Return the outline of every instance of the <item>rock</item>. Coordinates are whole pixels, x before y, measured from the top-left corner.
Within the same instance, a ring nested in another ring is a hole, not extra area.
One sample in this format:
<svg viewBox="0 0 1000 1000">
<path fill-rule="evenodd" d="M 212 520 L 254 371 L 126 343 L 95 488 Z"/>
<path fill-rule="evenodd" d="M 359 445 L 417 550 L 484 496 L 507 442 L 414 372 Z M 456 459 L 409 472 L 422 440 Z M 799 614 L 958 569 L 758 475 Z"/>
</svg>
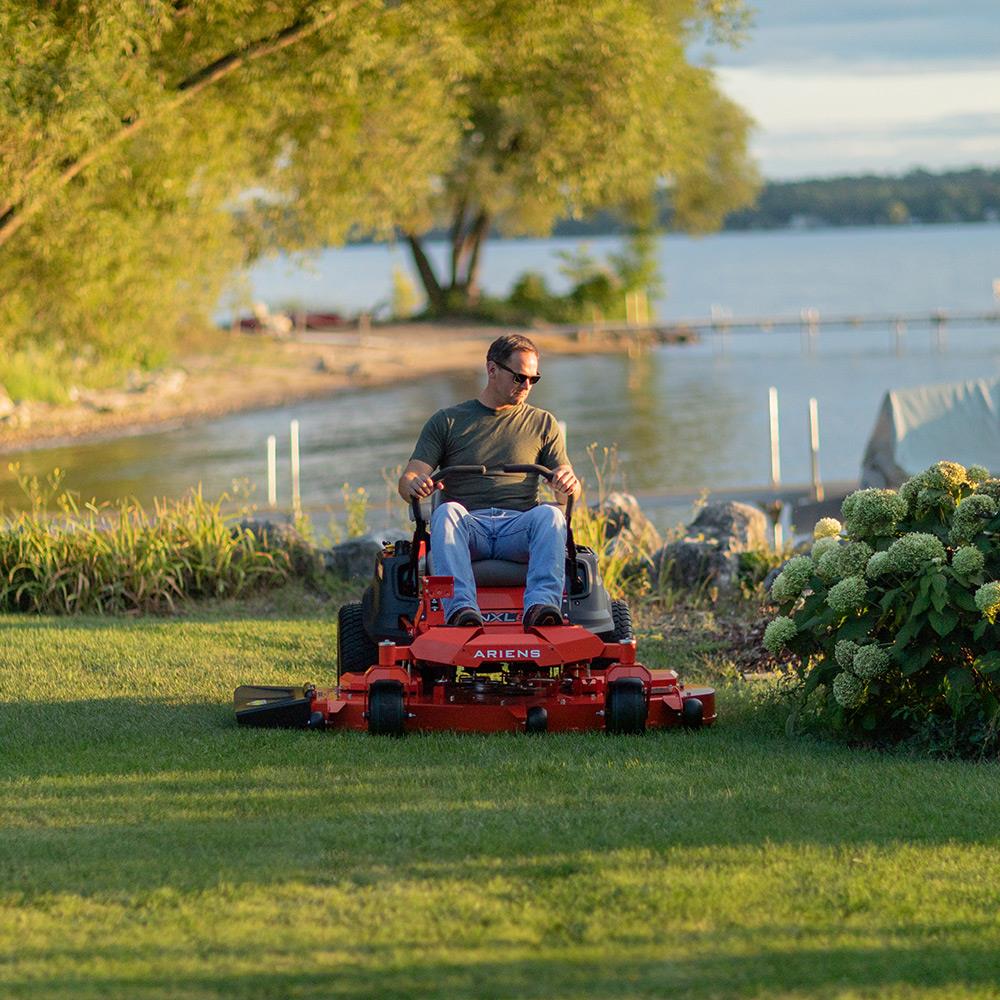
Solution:
<svg viewBox="0 0 1000 1000">
<path fill-rule="evenodd" d="M 325 567 L 323 554 L 290 523 L 267 520 L 245 519 L 238 524 L 240 529 L 253 531 L 264 543 L 268 549 L 286 552 L 288 556 L 292 572 L 295 576 L 308 577 L 320 575 Z"/>
<path fill-rule="evenodd" d="M 608 494 L 602 503 L 591 508 L 596 513 L 603 514 L 607 519 L 605 534 L 610 543 L 609 548 L 613 550 L 624 548 L 629 555 L 649 555 L 660 549 L 663 543 L 659 532 L 642 511 L 636 498 L 630 494 L 616 491 Z"/>
<path fill-rule="evenodd" d="M 411 536 L 399 529 L 390 528 L 385 531 L 372 533 L 349 539 L 329 549 L 324 555 L 325 569 L 348 580 L 369 579 L 372 574 L 376 558 L 383 546 L 383 542 L 410 538 Z"/>
<path fill-rule="evenodd" d="M 733 589 L 738 583 L 741 553 L 769 546 L 768 523 L 765 513 L 754 507 L 736 502 L 707 504 L 687 528 L 685 537 L 671 542 L 661 548 L 653 558 L 654 576 L 658 579 L 666 578 L 676 585 L 691 589 L 712 585 L 722 590 Z"/>
<path fill-rule="evenodd" d="M 759 508 L 741 502 L 707 503 L 689 527 L 689 533 L 699 534 L 724 540 L 737 552 L 770 547 L 771 541 L 767 516 Z"/>
<path fill-rule="evenodd" d="M 16 405 L 7 392 L 4 386 L 0 383 L 0 421 L 15 413 Z"/>
</svg>

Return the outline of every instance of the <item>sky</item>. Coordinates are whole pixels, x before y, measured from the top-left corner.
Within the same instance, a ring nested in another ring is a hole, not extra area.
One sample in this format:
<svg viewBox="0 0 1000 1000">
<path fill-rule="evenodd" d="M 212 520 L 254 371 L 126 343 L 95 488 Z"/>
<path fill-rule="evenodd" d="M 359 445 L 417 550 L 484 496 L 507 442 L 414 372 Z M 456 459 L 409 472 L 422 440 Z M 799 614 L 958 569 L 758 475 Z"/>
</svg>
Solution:
<svg viewBox="0 0 1000 1000">
<path fill-rule="evenodd" d="M 747 41 L 737 50 L 717 46 L 710 49 L 723 90 L 745 108 L 758 123 L 751 146 L 765 177 L 773 179 L 816 177 L 866 173 L 899 173 L 918 166 L 933 170 L 1000 165 L 1000 0 L 750 0 L 754 20 Z"/>
</svg>

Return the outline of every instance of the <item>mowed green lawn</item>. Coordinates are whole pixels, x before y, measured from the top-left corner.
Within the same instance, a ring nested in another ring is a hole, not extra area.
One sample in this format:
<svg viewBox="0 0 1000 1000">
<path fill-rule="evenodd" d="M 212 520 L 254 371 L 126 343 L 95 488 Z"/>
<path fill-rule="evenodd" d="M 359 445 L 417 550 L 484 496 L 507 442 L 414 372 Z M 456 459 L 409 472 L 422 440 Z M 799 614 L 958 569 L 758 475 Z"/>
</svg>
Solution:
<svg viewBox="0 0 1000 1000">
<path fill-rule="evenodd" d="M 234 725 L 231 691 L 240 682 L 324 681 L 332 676 L 332 612 L 253 617 L 219 609 L 183 619 L 0 619 L 0 997 L 994 997 L 1000 995 L 1000 773 L 996 767 L 894 758 L 783 736 L 781 713 L 761 702 L 759 685 L 724 688 L 719 727 L 700 733 L 518 737 L 416 736 L 397 741 L 350 734 L 244 731 Z M 648 639 L 640 650 L 662 663 L 670 648 Z"/>
</svg>

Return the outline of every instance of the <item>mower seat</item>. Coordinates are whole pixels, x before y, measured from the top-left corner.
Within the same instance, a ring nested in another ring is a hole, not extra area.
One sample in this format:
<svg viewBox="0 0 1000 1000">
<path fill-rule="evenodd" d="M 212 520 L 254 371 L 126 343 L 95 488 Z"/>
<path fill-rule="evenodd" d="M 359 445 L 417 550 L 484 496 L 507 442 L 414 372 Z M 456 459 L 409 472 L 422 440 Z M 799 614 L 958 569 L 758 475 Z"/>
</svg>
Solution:
<svg viewBox="0 0 1000 1000">
<path fill-rule="evenodd" d="M 471 562 L 476 586 L 492 587 L 515 586 L 524 586 L 526 582 L 528 565 L 524 563 L 497 559 L 486 559 Z M 426 572 L 432 576 L 434 572 L 433 552 L 426 557 Z"/>
</svg>

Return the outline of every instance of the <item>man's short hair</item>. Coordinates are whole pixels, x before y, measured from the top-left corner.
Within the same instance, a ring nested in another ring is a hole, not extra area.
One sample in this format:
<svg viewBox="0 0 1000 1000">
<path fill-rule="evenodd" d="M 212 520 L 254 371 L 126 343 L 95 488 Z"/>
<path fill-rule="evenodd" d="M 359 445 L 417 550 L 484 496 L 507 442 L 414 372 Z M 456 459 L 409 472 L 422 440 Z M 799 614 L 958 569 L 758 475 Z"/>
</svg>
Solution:
<svg viewBox="0 0 1000 1000">
<path fill-rule="evenodd" d="M 533 341 L 525 336 L 517 334 L 510 334 L 499 337 L 493 341 L 488 350 L 486 360 L 501 364 L 505 364 L 514 352 L 529 352 L 538 356 L 539 352 Z"/>
</svg>

